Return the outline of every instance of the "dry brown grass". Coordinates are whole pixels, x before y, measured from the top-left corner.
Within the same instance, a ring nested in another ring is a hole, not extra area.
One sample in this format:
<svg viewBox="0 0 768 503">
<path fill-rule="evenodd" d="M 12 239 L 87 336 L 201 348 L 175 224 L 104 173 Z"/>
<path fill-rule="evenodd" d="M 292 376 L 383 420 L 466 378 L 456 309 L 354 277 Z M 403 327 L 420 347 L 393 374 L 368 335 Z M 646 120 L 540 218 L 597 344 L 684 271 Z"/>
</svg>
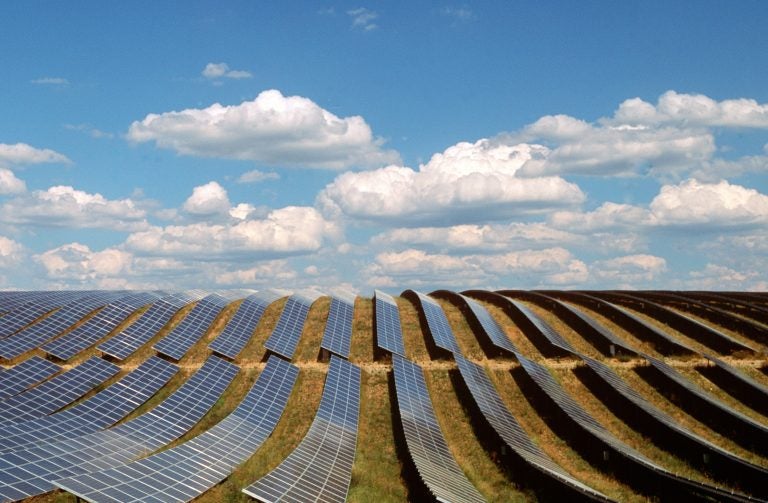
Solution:
<svg viewBox="0 0 768 503">
<path fill-rule="evenodd" d="M 308 313 L 299 342 L 294 355 L 294 361 L 299 362 L 316 362 L 320 353 L 320 346 L 322 342 L 324 331 L 330 308 L 331 297 L 319 297 L 312 305 Z"/>
<path fill-rule="evenodd" d="M 432 370 L 425 373 L 425 377 L 437 418 L 451 452 L 468 478 L 487 500 L 492 502 L 513 501 L 529 501 L 531 496 L 511 483 L 500 468 L 492 461 L 474 434 L 468 413 L 463 407 L 455 391 L 448 372 L 443 370 Z"/>
<path fill-rule="evenodd" d="M 579 334 L 552 312 L 533 303 L 527 302 L 525 304 L 544 321 L 548 324 L 580 353 L 596 359 L 602 359 L 602 354 Z"/>
<path fill-rule="evenodd" d="M 350 361 L 354 363 L 368 363 L 373 362 L 374 358 L 373 314 L 374 306 L 373 299 L 369 298 L 357 297 L 355 304 L 352 327 L 352 336 L 350 348 Z"/>
<path fill-rule="evenodd" d="M 645 501 L 644 497 L 636 492 L 631 488 L 619 482 L 610 475 L 596 469 L 577 452 L 571 448 L 567 441 L 558 436 L 530 403 L 528 398 L 522 391 L 510 373 L 504 370 L 492 370 L 489 374 L 500 396 L 508 409 L 535 443 L 556 463 L 562 467 L 575 478 L 589 486 L 618 501 Z"/>
<path fill-rule="evenodd" d="M 420 362 L 426 361 L 430 358 L 420 324 L 418 313 L 414 305 L 406 299 L 401 297 L 396 297 L 395 299 L 398 306 L 404 342 L 406 357 L 413 361 Z"/>
<path fill-rule="evenodd" d="M 504 311 L 502 308 L 488 302 L 482 301 L 478 301 L 487 309 L 489 313 L 504 331 L 507 336 L 516 347 L 521 354 L 530 359 L 537 361 L 544 359 L 539 351 L 522 331 Z"/>
</svg>

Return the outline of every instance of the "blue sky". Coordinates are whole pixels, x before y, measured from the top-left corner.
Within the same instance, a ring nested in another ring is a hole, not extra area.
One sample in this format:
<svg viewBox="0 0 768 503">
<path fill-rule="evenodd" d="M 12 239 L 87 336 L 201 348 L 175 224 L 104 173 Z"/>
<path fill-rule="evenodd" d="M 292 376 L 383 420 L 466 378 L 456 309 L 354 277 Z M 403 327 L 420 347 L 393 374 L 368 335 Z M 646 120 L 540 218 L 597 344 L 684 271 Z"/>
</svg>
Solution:
<svg viewBox="0 0 768 503">
<path fill-rule="evenodd" d="M 15 288 L 350 287 L 366 295 L 376 287 L 396 293 L 405 288 L 633 288 L 768 289 L 768 35 L 764 27 L 768 6 L 765 2 L 363 2 L 187 2 L 182 9 L 174 2 L 30 2 L 4 3 L 0 8 L 0 107 L 0 288 Z"/>
</svg>

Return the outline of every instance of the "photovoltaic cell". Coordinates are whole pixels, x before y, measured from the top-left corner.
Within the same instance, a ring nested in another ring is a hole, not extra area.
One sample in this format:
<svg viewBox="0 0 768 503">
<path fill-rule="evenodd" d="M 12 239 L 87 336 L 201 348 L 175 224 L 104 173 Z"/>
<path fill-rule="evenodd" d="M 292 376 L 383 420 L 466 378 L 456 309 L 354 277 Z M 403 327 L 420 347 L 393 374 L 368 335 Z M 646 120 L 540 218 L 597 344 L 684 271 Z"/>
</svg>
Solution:
<svg viewBox="0 0 768 503">
<path fill-rule="evenodd" d="M 495 346 L 510 352 L 517 352 L 516 348 L 497 321 L 493 318 L 485 307 L 475 300 L 462 294 L 457 294 L 467 305 L 476 319 Z"/>
<path fill-rule="evenodd" d="M 354 297 L 350 297 L 332 296 L 329 314 L 325 329 L 321 347 L 344 358 L 348 358 L 349 354 L 352 334 L 352 325 L 354 310 Z"/>
<path fill-rule="evenodd" d="M 250 339 L 254 331 L 265 311 L 270 304 L 283 296 L 283 294 L 270 290 L 249 295 L 245 299 L 224 329 L 208 347 L 218 354 L 234 359 L 242 350 Z"/>
<path fill-rule="evenodd" d="M 274 470 L 243 490 L 247 494 L 263 502 L 288 501 L 308 501 L 345 502 L 349 487 L 355 454 L 359 411 L 360 389 L 360 369 L 347 361 L 332 355 L 328 374 L 317 414 L 306 436 L 295 450 Z"/>
<path fill-rule="evenodd" d="M 70 332 L 43 346 L 43 350 L 49 354 L 65 361 L 91 346 L 106 336 L 135 311 L 159 298 L 157 294 L 149 292 L 141 292 L 122 297 L 112 302 L 87 321 Z"/>
<path fill-rule="evenodd" d="M 93 357 L 79 365 L 37 386 L 4 401 L 0 410 L 0 424 L 30 420 L 52 413 L 71 403 L 89 391 L 118 373 L 120 368 L 98 357 Z"/>
<path fill-rule="evenodd" d="M 6 372 L 0 373 L 0 400 L 4 400 L 12 396 L 17 394 L 59 372 L 61 368 L 55 364 L 37 356 L 33 356 L 11 368 Z"/>
<path fill-rule="evenodd" d="M 544 337 L 553 345 L 568 352 L 574 353 L 575 351 L 568 341 L 566 340 L 545 321 L 534 312 L 526 305 L 516 300 L 508 298 L 509 303 L 525 317 L 536 329 Z"/>
<path fill-rule="evenodd" d="M 436 346 L 452 353 L 460 354 L 461 352 L 446 316 L 441 306 L 432 298 L 420 292 L 414 292 L 418 299 L 427 321 L 430 333 Z"/>
<path fill-rule="evenodd" d="M 124 292 L 106 292 L 102 291 L 84 296 L 66 304 L 49 316 L 9 337 L 0 341 L 0 356 L 10 359 L 36 348 L 57 336 L 95 310 L 105 305 L 111 301 L 124 295 Z"/>
<path fill-rule="evenodd" d="M 121 419 L 134 410 L 153 395 L 175 375 L 178 370 L 176 366 L 154 355 L 120 380 L 81 403 L 62 411 L 33 420 L 0 426 L 0 452 L 6 452 L 36 445 L 54 442 L 79 436 L 108 427 Z"/>
<path fill-rule="evenodd" d="M 465 359 L 461 355 L 455 354 L 460 373 L 470 392 L 473 399 L 490 425 L 510 448 L 527 462 L 535 468 L 567 485 L 572 487 L 578 491 L 592 495 L 602 499 L 608 499 L 603 494 L 582 483 L 573 477 L 544 453 L 521 426 L 505 405 L 485 371 L 478 365 Z"/>
<path fill-rule="evenodd" d="M 236 467 L 250 458 L 272 432 L 282 414 L 298 374 L 298 368 L 277 357 L 272 356 L 257 381 L 244 399 L 230 415 L 209 430 L 183 444 L 126 465 L 97 472 L 56 481 L 57 486 L 86 500 L 96 502 L 155 501 L 188 501 L 200 495 L 228 476 Z"/>
<path fill-rule="evenodd" d="M 421 367 L 397 355 L 393 355 L 393 362 L 397 402 L 401 421 L 409 453 L 421 478 L 432 493 L 438 500 L 448 502 L 481 502 L 486 501 L 469 481 L 450 452 L 434 412 Z"/>
<path fill-rule="evenodd" d="M 238 367 L 214 355 L 176 391 L 155 408 L 127 422 L 112 428 L 71 439 L 6 453 L 0 454 L 0 500 L 17 500 L 45 493 L 55 489 L 54 480 L 102 470 L 122 465 L 147 455 L 176 439 L 191 429 L 210 409 L 221 396 L 238 371 Z"/>
<path fill-rule="evenodd" d="M 133 323 L 117 334 L 97 346 L 100 351 L 117 359 L 122 360 L 130 356 L 159 332 L 171 319 L 177 312 L 188 304 L 195 302 L 206 296 L 206 292 L 198 290 L 179 292 L 163 297 L 157 301 L 141 316 Z"/>
<path fill-rule="evenodd" d="M 39 295 L 17 307 L 12 311 L 5 314 L 0 320 L 0 338 L 4 338 L 21 329 L 27 325 L 33 322 L 43 315 L 72 301 L 85 296 L 93 292 L 83 292 L 63 291 L 61 292 L 40 292 Z"/>
<path fill-rule="evenodd" d="M 518 354 L 517 358 L 525 372 L 529 375 L 539 388 L 570 418 L 584 431 L 595 439 L 602 442 L 624 457 L 663 476 L 667 479 L 673 479 L 686 486 L 719 496 L 729 494 L 716 487 L 690 480 L 672 473 L 621 441 L 588 413 L 565 391 L 545 367 Z"/>
<path fill-rule="evenodd" d="M 232 301 L 218 293 L 213 293 L 202 299 L 172 331 L 154 345 L 155 350 L 177 361 L 181 359 L 194 344 L 201 339 L 219 314 Z"/>
<path fill-rule="evenodd" d="M 321 295 L 318 292 L 305 292 L 295 293 L 288 298 L 277 324 L 273 332 L 264 344 L 265 348 L 288 359 L 292 359 L 302 333 L 303 327 L 312 303 Z"/>
<path fill-rule="evenodd" d="M 376 332 L 377 344 L 379 348 L 401 356 L 405 357 L 405 352 L 398 307 L 393 297 L 377 289 L 374 296 L 375 304 Z"/>
</svg>

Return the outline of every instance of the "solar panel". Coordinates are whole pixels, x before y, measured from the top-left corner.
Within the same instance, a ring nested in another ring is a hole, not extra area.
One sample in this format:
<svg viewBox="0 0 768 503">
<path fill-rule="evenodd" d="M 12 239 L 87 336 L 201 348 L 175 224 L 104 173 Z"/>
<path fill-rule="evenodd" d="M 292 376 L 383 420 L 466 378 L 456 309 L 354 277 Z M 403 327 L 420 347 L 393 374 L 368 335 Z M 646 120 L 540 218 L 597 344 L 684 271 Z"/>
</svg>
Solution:
<svg viewBox="0 0 768 503">
<path fill-rule="evenodd" d="M 331 300 L 330 310 L 325 329 L 321 347 L 344 358 L 349 358 L 352 333 L 352 326 L 354 311 L 354 296 L 338 296 L 334 295 Z"/>
<path fill-rule="evenodd" d="M 219 314 L 231 301 L 218 293 L 213 293 L 202 299 L 172 331 L 154 345 L 155 350 L 177 361 L 181 359 L 196 342 L 201 339 Z"/>
<path fill-rule="evenodd" d="M 68 409 L 33 420 L 0 426 L 0 453 L 15 450 L 33 445 L 54 442 L 79 436 L 108 427 L 121 419 L 134 410 L 153 395 L 175 375 L 178 370 L 176 366 L 154 355 L 120 380 L 86 400 Z"/>
<path fill-rule="evenodd" d="M 549 298 L 554 302 L 576 316 L 588 325 L 609 344 L 614 346 L 623 348 L 624 350 L 632 353 L 636 353 L 636 351 L 627 345 L 625 341 L 618 337 L 612 332 L 600 324 L 592 317 L 576 306 L 566 303 L 554 298 Z"/>
<path fill-rule="evenodd" d="M 283 294 L 270 290 L 249 295 L 245 299 L 224 329 L 208 347 L 218 354 L 234 359 L 242 350 L 250 339 L 254 331 L 265 311 L 270 304 L 283 296 Z"/>
<path fill-rule="evenodd" d="M 141 316 L 133 323 L 117 334 L 100 344 L 97 349 L 119 360 L 125 360 L 158 333 L 171 319 L 178 311 L 188 304 L 199 300 L 207 295 L 205 291 L 194 290 L 185 292 L 179 292 L 163 297 L 157 301 Z"/>
<path fill-rule="evenodd" d="M 0 373 L 0 400 L 4 400 L 9 397 L 13 396 L 59 372 L 61 368 L 55 364 L 37 356 L 33 356 L 11 368 L 6 372 Z"/>
<path fill-rule="evenodd" d="M 398 307 L 393 297 L 377 289 L 374 296 L 375 304 L 375 312 L 376 334 L 377 344 L 379 348 L 404 357 L 405 353 L 402 331 Z"/>
<path fill-rule="evenodd" d="M 418 299 L 422 310 L 426 318 L 430 333 L 436 346 L 452 353 L 460 354 L 461 352 L 452 330 L 445 314 L 441 306 L 435 300 L 420 292 L 414 292 Z"/>
<path fill-rule="evenodd" d="M 93 357 L 79 365 L 31 389 L 5 400 L 0 411 L 0 423 L 25 421 L 46 415 L 56 411 L 72 402 L 119 372 L 120 368 L 98 357 Z"/>
<path fill-rule="evenodd" d="M 303 327 L 312 303 L 322 294 L 315 292 L 300 292 L 292 295 L 288 298 L 277 324 L 273 332 L 264 344 L 265 348 L 288 359 L 292 359 L 302 333 Z"/>
<path fill-rule="evenodd" d="M 0 341 L 0 356 L 11 359 L 37 347 L 60 334 L 92 312 L 124 294 L 117 292 L 99 292 L 89 294 L 66 304 L 49 316 L 9 337 Z"/>
<path fill-rule="evenodd" d="M 140 292 L 121 297 L 113 301 L 94 316 L 75 329 L 61 337 L 43 346 L 43 351 L 62 360 L 67 360 L 95 343 L 107 335 L 138 309 L 158 299 L 159 295 L 149 292 Z"/>
<path fill-rule="evenodd" d="M 550 344 L 573 354 L 575 351 L 571 344 L 566 340 L 553 328 L 545 321 L 524 304 L 516 300 L 508 298 L 509 303 L 523 315 Z"/>
<path fill-rule="evenodd" d="M 393 360 L 396 394 L 400 418 L 409 453 L 421 478 L 435 497 L 440 501 L 461 502 L 481 502 L 486 501 L 469 481 L 450 452 L 435 414 L 421 367 L 397 355 L 393 355 Z"/>
<path fill-rule="evenodd" d="M 181 445 L 120 467 L 56 481 L 57 486 L 83 499 L 96 502 L 156 499 L 168 501 L 188 501 L 200 495 L 228 476 L 236 467 L 250 458 L 272 432 L 281 416 L 299 372 L 297 367 L 273 355 L 258 379 L 244 399 L 230 415 L 209 430 Z"/>
<path fill-rule="evenodd" d="M 501 349 L 515 353 L 517 349 L 497 321 L 493 318 L 485 307 L 475 300 L 462 294 L 457 294 L 466 304 L 493 344 Z"/>
<path fill-rule="evenodd" d="M 332 355 L 319 409 L 307 434 L 297 448 L 275 469 L 243 490 L 245 494 L 265 502 L 280 501 L 309 501 L 344 502 L 348 493 L 355 453 L 358 424 L 360 392 L 360 369 L 347 361 Z"/>
<path fill-rule="evenodd" d="M 595 448 L 600 448 L 601 443 L 619 455 L 645 469 L 649 470 L 657 479 L 655 484 L 650 484 L 656 491 L 663 490 L 661 482 L 665 483 L 671 480 L 686 490 L 694 492 L 700 491 L 706 493 L 710 497 L 722 497 L 731 494 L 713 486 L 693 481 L 681 476 L 675 475 L 631 447 L 623 443 L 579 405 L 560 385 L 545 367 L 518 354 L 517 357 L 523 369 L 533 380 L 536 384 L 555 404 L 562 411 L 596 442 Z"/>
<path fill-rule="evenodd" d="M 606 499 L 606 496 L 579 481 L 573 477 L 544 453 L 521 426 L 503 402 L 487 374 L 480 366 L 463 358 L 460 354 L 454 354 L 460 373 L 469 390 L 473 399 L 490 425 L 510 448 L 528 463 L 545 474 L 580 492 Z"/>
<path fill-rule="evenodd" d="M 204 416 L 221 396 L 238 371 L 238 367 L 214 355 L 176 391 L 155 408 L 127 422 L 112 428 L 67 440 L 0 454 L 0 499 L 16 500 L 46 493 L 54 489 L 53 481 L 59 479 L 119 466 L 145 456 L 184 434 Z"/>
<path fill-rule="evenodd" d="M 64 291 L 60 292 L 42 292 L 37 296 L 16 308 L 11 312 L 5 314 L 0 320 L 0 338 L 6 337 L 33 322 L 43 315 L 51 311 L 77 299 L 84 297 L 93 292 L 83 292 Z"/>
</svg>

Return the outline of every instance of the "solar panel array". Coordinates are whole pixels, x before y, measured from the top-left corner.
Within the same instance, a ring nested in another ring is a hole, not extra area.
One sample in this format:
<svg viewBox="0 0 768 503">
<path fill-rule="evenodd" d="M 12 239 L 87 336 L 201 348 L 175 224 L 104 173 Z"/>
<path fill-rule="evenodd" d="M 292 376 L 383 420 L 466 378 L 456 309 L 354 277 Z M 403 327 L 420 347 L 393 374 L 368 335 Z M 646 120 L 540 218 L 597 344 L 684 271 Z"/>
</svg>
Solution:
<svg viewBox="0 0 768 503">
<path fill-rule="evenodd" d="M 600 498 L 607 499 L 605 495 L 584 484 L 572 476 L 550 458 L 533 442 L 528 434 L 520 425 L 503 402 L 486 372 L 478 365 L 457 354 L 455 356 L 461 375 L 469 390 L 471 395 L 489 424 L 509 447 L 527 462 L 544 473 L 577 490 Z"/>
<path fill-rule="evenodd" d="M 440 304 L 435 300 L 420 292 L 414 292 L 418 298 L 427 321 L 430 333 L 436 346 L 452 353 L 459 353 L 461 352 L 446 316 Z"/>
<path fill-rule="evenodd" d="M 65 335 L 43 346 L 43 350 L 49 354 L 63 360 L 69 359 L 106 336 L 138 309 L 158 299 L 159 295 L 149 292 L 142 292 L 122 297 L 112 302 L 87 321 Z"/>
<path fill-rule="evenodd" d="M 564 350 L 571 352 L 575 351 L 568 341 L 563 338 L 562 336 L 525 304 L 513 299 L 508 299 L 509 303 L 513 306 L 532 324 L 540 334 L 544 336 L 550 344 Z"/>
<path fill-rule="evenodd" d="M 33 322 L 43 315 L 68 303 L 81 298 L 92 292 L 61 291 L 63 292 L 39 292 L 39 294 L 23 304 L 17 307 L 12 311 L 5 314 L 0 320 L 0 338 L 6 337 Z"/>
<path fill-rule="evenodd" d="M 354 296 L 340 296 L 334 295 L 331 299 L 329 314 L 321 343 L 321 347 L 344 358 L 348 358 L 349 356 L 352 334 L 352 326 L 354 310 Z"/>
<path fill-rule="evenodd" d="M 493 318 L 485 307 L 475 300 L 464 295 L 458 295 L 465 302 L 494 345 L 507 351 L 513 352 L 517 352 L 517 349 L 496 320 Z"/>
<path fill-rule="evenodd" d="M 272 333 L 263 346 L 269 350 L 288 359 L 292 359 L 302 333 L 303 327 L 312 303 L 321 295 L 319 293 L 311 291 L 306 291 L 293 294 L 288 299 L 276 326 Z"/>
<path fill-rule="evenodd" d="M 376 338 L 378 347 L 389 352 L 405 357 L 405 351 L 398 307 L 393 297 L 377 289 L 374 296 L 375 304 Z"/>
<path fill-rule="evenodd" d="M 64 305 L 54 313 L 34 324 L 5 339 L 0 340 L 0 356 L 9 359 L 14 358 L 41 345 L 57 336 L 75 324 L 95 310 L 125 294 L 113 292 L 98 292 L 86 295 Z"/>
<path fill-rule="evenodd" d="M 238 367 L 220 358 L 213 356 L 175 392 L 156 407 L 140 416 L 113 428 L 67 440 L 0 454 L 0 500 L 16 500 L 48 492 L 54 489 L 53 481 L 59 479 L 119 466 L 145 456 L 183 435 L 203 417 L 221 396 L 238 371 Z"/>
<path fill-rule="evenodd" d="M 34 356 L 16 365 L 7 371 L 0 374 L 0 401 L 17 394 L 59 372 L 62 368 L 55 364 L 37 356 Z"/>
<path fill-rule="evenodd" d="M 97 348 L 102 352 L 119 360 L 123 360 L 127 358 L 158 333 L 171 319 L 177 312 L 189 303 L 197 301 L 207 295 L 204 291 L 195 290 L 184 292 L 179 292 L 163 297 L 157 301 L 140 317 L 136 321 L 114 336 L 100 344 Z"/>
<path fill-rule="evenodd" d="M 393 361 L 397 402 L 408 450 L 421 478 L 435 497 L 441 501 L 460 502 L 481 502 L 486 501 L 469 481 L 450 452 L 436 417 L 429 395 L 421 367 L 397 355 L 393 355 Z"/>
<path fill-rule="evenodd" d="M 49 443 L 79 436 L 108 427 L 123 418 L 151 397 L 177 373 L 178 367 L 154 355 L 120 380 L 86 400 L 68 409 L 33 420 L 5 425 L 0 425 L 0 452 L 6 452 L 37 444 Z"/>
<path fill-rule="evenodd" d="M 265 311 L 270 304 L 283 296 L 281 293 L 272 290 L 262 291 L 247 296 L 224 329 L 208 347 L 218 354 L 234 359 L 242 350 L 250 339 L 254 331 Z"/>
<path fill-rule="evenodd" d="M 533 380 L 536 384 L 562 411 L 595 440 L 603 443 L 617 453 L 641 467 L 649 469 L 654 473 L 659 475 L 659 480 L 672 480 L 681 485 L 686 486 L 693 490 L 699 490 L 705 493 L 710 497 L 726 496 L 730 494 L 715 487 L 690 480 L 684 477 L 673 474 L 644 455 L 621 441 L 580 406 L 560 385 L 545 367 L 518 354 L 518 360 L 525 371 Z"/>
<path fill-rule="evenodd" d="M 217 293 L 213 293 L 202 299 L 172 331 L 154 345 L 155 350 L 177 361 L 181 359 L 194 344 L 203 337 L 218 315 L 232 300 Z"/>
<path fill-rule="evenodd" d="M 355 454 L 358 424 L 360 393 L 360 369 L 347 361 L 332 355 L 319 410 L 306 436 L 295 450 L 274 470 L 243 490 L 247 494 L 262 501 L 308 501 L 345 502 L 349 487 Z"/>
<path fill-rule="evenodd" d="M 120 368 L 100 358 L 92 357 L 79 365 L 37 386 L 4 401 L 0 410 L 0 423 L 25 421 L 49 414 L 69 404 L 89 391 L 118 373 Z"/>
<path fill-rule="evenodd" d="M 245 398 L 231 414 L 209 430 L 189 441 L 172 448 L 126 465 L 75 477 L 58 480 L 55 485 L 88 501 L 101 502 L 147 501 L 190 501 L 223 480 L 239 465 L 247 460 L 262 444 L 274 429 L 282 414 L 298 374 L 298 368 L 277 357 L 271 357 L 259 378 Z"/>
</svg>

